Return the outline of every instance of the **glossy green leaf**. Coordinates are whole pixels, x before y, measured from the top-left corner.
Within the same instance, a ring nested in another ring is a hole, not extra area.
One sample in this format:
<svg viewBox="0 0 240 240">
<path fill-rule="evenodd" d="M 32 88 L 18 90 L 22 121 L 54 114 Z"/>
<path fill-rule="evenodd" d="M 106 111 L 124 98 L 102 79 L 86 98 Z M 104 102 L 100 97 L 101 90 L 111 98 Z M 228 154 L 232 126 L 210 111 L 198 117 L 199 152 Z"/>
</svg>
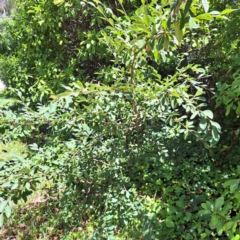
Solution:
<svg viewBox="0 0 240 240">
<path fill-rule="evenodd" d="M 202 130 L 205 130 L 208 124 L 206 119 L 202 117 L 200 121 L 199 126 Z"/>
<path fill-rule="evenodd" d="M 211 110 L 206 110 L 202 112 L 204 113 L 203 114 L 209 118 L 212 119 L 213 118 L 213 114 Z"/>
<path fill-rule="evenodd" d="M 212 126 L 213 126 L 217 129 L 220 134 L 221 131 L 221 125 L 220 127 L 219 123 L 212 121 L 210 122 Z"/>
</svg>

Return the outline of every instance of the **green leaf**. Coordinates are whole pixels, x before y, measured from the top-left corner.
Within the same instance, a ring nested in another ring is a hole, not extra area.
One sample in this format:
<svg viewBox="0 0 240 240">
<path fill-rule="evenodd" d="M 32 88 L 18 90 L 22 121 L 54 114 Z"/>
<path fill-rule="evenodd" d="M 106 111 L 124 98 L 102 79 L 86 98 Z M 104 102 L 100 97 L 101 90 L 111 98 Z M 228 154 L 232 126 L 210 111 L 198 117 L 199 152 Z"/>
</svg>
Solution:
<svg viewBox="0 0 240 240">
<path fill-rule="evenodd" d="M 16 182 L 12 185 L 11 190 L 13 190 L 17 189 L 19 185 L 18 182 Z"/>
<path fill-rule="evenodd" d="M 223 184 L 224 188 L 225 188 L 229 186 L 230 186 L 230 191 L 233 192 L 238 188 L 240 181 L 240 179 L 232 179 L 227 181 Z"/>
<path fill-rule="evenodd" d="M 239 115 L 240 115 L 240 102 L 238 102 L 238 107 L 236 109 L 236 114 Z"/>
<path fill-rule="evenodd" d="M 171 27 L 172 18 L 171 20 L 171 14 L 170 14 L 168 19 L 167 22 L 167 28 L 170 29 Z"/>
<path fill-rule="evenodd" d="M 194 112 L 190 118 L 190 119 L 194 119 L 199 113 L 197 110 L 196 112 Z"/>
<path fill-rule="evenodd" d="M 185 26 L 185 22 L 186 24 L 188 22 L 188 18 L 186 17 L 185 16 L 183 12 L 181 10 L 180 14 L 181 13 L 180 23 L 180 27 L 181 31 Z"/>
<path fill-rule="evenodd" d="M 187 0 L 186 4 L 185 5 L 184 11 L 184 15 L 185 17 L 188 12 L 192 3 L 192 0 Z"/>
<path fill-rule="evenodd" d="M 165 52 L 166 51 L 168 51 L 169 43 L 169 39 L 167 35 L 165 35 L 164 38 L 164 43 L 163 44 Z"/>
<path fill-rule="evenodd" d="M 211 202 L 207 201 L 206 203 L 202 203 L 201 205 L 203 209 L 204 207 L 204 209 L 209 211 L 212 212 L 213 210 L 213 204 Z"/>
<path fill-rule="evenodd" d="M 143 18 L 143 20 L 146 26 L 149 27 L 151 25 L 151 21 L 148 15 L 144 15 Z"/>
<path fill-rule="evenodd" d="M 3 212 L 6 206 L 8 201 L 2 201 L 0 205 L 0 214 Z"/>
<path fill-rule="evenodd" d="M 227 20 L 230 19 L 225 16 L 218 15 L 220 16 L 215 16 L 215 18 L 226 20 Z"/>
<path fill-rule="evenodd" d="M 203 210 L 201 210 L 197 213 L 200 215 L 206 215 L 211 213 L 212 212 L 206 209 Z"/>
<path fill-rule="evenodd" d="M 157 62 L 159 59 L 159 52 L 160 51 L 156 50 L 154 52 L 154 57 Z"/>
<path fill-rule="evenodd" d="M 209 9 L 209 5 L 208 0 L 202 0 L 202 4 L 205 12 L 207 13 Z"/>
<path fill-rule="evenodd" d="M 56 5 L 59 5 L 63 4 L 65 0 L 55 0 L 52 2 Z"/>
<path fill-rule="evenodd" d="M 55 101 L 54 103 L 52 102 L 49 107 L 49 112 L 52 113 L 56 111 L 57 107 L 57 103 Z"/>
<path fill-rule="evenodd" d="M 207 126 L 207 120 L 206 119 L 202 117 L 200 121 L 199 126 L 202 130 L 205 130 Z"/>
<path fill-rule="evenodd" d="M 203 114 L 209 118 L 212 119 L 213 118 L 213 114 L 212 111 L 208 110 L 204 110 L 206 111 L 203 111 Z"/>
<path fill-rule="evenodd" d="M 175 35 L 178 41 L 178 44 L 181 45 L 182 37 L 183 39 L 183 33 L 181 29 L 180 28 L 180 21 L 178 21 L 174 23 L 175 31 Z"/>
<path fill-rule="evenodd" d="M 103 14 L 104 12 L 102 6 L 98 5 L 97 8 L 99 11 L 99 12 Z"/>
<path fill-rule="evenodd" d="M 203 89 L 202 88 L 198 88 L 197 93 L 196 91 L 195 96 L 199 96 L 203 94 Z"/>
<path fill-rule="evenodd" d="M 215 128 L 217 127 L 212 127 L 212 131 L 210 132 L 212 132 L 212 136 L 213 138 L 216 142 L 219 141 L 220 137 L 220 135 L 217 129 Z"/>
<path fill-rule="evenodd" d="M 216 226 L 219 220 L 218 216 L 216 215 L 212 215 L 210 224 L 214 226 Z"/>
<path fill-rule="evenodd" d="M 217 122 L 211 121 L 211 125 L 215 127 L 218 131 L 220 134 L 221 130 L 221 127 Z"/>
<path fill-rule="evenodd" d="M 109 23 L 113 26 L 114 26 L 114 20 L 112 18 L 108 18 Z"/>
<path fill-rule="evenodd" d="M 146 42 L 145 41 L 144 39 L 139 39 L 141 40 L 136 41 L 135 45 L 140 49 L 144 46 Z"/>
<path fill-rule="evenodd" d="M 238 187 L 240 180 L 239 178 L 237 182 L 236 180 L 235 183 L 230 186 L 230 190 L 232 193 L 236 191 Z"/>
<path fill-rule="evenodd" d="M 112 198 L 111 201 L 113 203 L 117 203 L 119 201 L 115 198 Z"/>
<path fill-rule="evenodd" d="M 3 214 L 0 214 L 0 227 L 2 227 L 3 226 L 4 218 Z"/>
<path fill-rule="evenodd" d="M 166 55 L 164 51 L 160 51 L 160 54 L 162 58 L 163 62 L 166 62 Z"/>
<path fill-rule="evenodd" d="M 201 14 L 196 17 L 196 19 L 207 20 L 214 20 L 214 19 L 210 13 L 204 13 L 206 14 Z"/>
<path fill-rule="evenodd" d="M 229 210 L 232 209 L 232 205 L 228 202 L 225 202 L 223 207 L 221 211 L 220 212 L 221 215 L 225 215 L 228 214 Z"/>
<path fill-rule="evenodd" d="M 166 218 L 165 223 L 168 228 L 173 228 L 175 226 L 174 222 L 169 218 Z"/>
<path fill-rule="evenodd" d="M 235 222 L 231 221 L 226 223 L 225 223 L 223 227 L 223 230 L 226 231 L 230 230 L 233 226 Z"/>
<path fill-rule="evenodd" d="M 195 111 L 190 118 L 190 119 L 194 119 L 199 113 L 198 111 Z"/>
<path fill-rule="evenodd" d="M 218 11 L 211 11 L 210 14 L 213 15 L 219 15 L 221 13 Z"/>
<path fill-rule="evenodd" d="M 215 202 L 214 208 L 216 212 L 220 210 L 221 209 L 223 204 L 224 204 L 224 198 L 223 197 L 219 197 Z"/>
<path fill-rule="evenodd" d="M 238 10 L 236 9 L 226 9 L 224 10 L 219 14 L 223 15 L 228 14 L 232 12 Z"/>
<path fill-rule="evenodd" d="M 210 146 L 205 142 L 203 142 L 204 146 L 206 149 L 210 149 Z"/>
<path fill-rule="evenodd" d="M 29 182 L 27 182 L 25 186 L 27 190 L 30 190 L 31 188 L 31 186 Z"/>
<path fill-rule="evenodd" d="M 8 219 L 11 215 L 11 208 L 8 204 L 5 209 L 5 214 Z"/>
<path fill-rule="evenodd" d="M 184 200 L 184 196 L 181 196 L 180 198 L 176 203 L 177 206 L 182 208 L 186 206 L 186 202 Z"/>
<path fill-rule="evenodd" d="M 194 29 L 199 28 L 199 26 L 195 21 L 193 17 L 190 17 L 189 20 L 189 27 L 190 29 Z"/>
<path fill-rule="evenodd" d="M 221 236 L 223 232 L 223 227 L 224 223 L 223 220 L 219 219 L 217 226 L 217 232 L 219 236 Z"/>
</svg>

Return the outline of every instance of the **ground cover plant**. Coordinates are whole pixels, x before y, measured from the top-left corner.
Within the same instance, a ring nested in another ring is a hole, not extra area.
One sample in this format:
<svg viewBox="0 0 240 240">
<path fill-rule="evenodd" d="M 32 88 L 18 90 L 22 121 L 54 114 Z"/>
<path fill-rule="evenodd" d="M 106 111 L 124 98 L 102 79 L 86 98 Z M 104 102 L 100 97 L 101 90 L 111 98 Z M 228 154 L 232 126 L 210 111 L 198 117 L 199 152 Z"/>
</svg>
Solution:
<svg viewBox="0 0 240 240">
<path fill-rule="evenodd" d="M 15 156 L 21 155 L 25 156 L 28 150 L 26 144 L 23 143 L 19 141 L 14 141 L 6 143 L 5 143 L 2 141 L 0 141 L 0 157 L 1 161 L 8 160 Z M 16 108 L 17 106 L 16 100 L 8 97 L 5 95 L 4 94 L 4 90 L 3 90 L 1 91 L 0 92 L 0 107 L 1 109 L 8 106 L 9 107 Z"/>
<path fill-rule="evenodd" d="M 6 238 L 12 236 L 22 239 L 235 239 L 240 239 L 240 209 L 239 91 L 238 83 L 239 79 L 239 7 L 235 1 L 201 1 L 195 0 L 179 1 L 69 1 L 65 0 L 47 1 L 20 1 L 17 10 L 11 19 L 2 25 L 2 46 L 0 71 L 9 95 L 16 97 L 21 105 L 17 108 L 0 108 L 0 131 L 2 142 L 17 140 L 28 144 L 29 148 L 26 156 L 19 155 L 0 161 L 0 222 L 2 226 L 2 236 Z"/>
</svg>

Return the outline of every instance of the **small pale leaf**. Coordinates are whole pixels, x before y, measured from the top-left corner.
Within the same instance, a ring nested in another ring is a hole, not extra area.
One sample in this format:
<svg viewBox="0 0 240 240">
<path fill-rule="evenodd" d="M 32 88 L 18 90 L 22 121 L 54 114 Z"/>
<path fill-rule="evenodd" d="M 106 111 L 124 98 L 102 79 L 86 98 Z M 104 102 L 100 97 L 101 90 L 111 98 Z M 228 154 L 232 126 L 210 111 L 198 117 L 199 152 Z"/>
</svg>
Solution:
<svg viewBox="0 0 240 240">
<path fill-rule="evenodd" d="M 11 215 L 11 208 L 8 204 L 5 209 L 5 214 L 8 219 Z"/>
<path fill-rule="evenodd" d="M 209 118 L 212 119 L 213 118 L 213 114 L 212 111 L 208 110 L 204 110 L 206 111 L 203 111 L 203 114 Z"/>
</svg>

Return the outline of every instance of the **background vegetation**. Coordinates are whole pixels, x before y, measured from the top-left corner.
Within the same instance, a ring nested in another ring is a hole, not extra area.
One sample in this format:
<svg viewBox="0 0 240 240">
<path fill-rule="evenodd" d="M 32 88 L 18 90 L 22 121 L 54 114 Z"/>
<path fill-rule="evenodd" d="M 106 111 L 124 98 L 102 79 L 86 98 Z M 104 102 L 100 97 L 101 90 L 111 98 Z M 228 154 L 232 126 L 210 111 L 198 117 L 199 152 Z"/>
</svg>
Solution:
<svg viewBox="0 0 240 240">
<path fill-rule="evenodd" d="M 17 98 L 17 105 L 0 107 L 0 132 L 4 153 L 0 155 L 0 222 L 3 239 L 14 235 L 19 239 L 231 239 L 240 240 L 240 168 L 239 164 L 240 152 L 239 143 L 240 87 L 239 55 L 240 49 L 240 18 L 238 2 L 229 0 L 213 1 L 200 0 L 124 1 L 27 0 L 19 0 L 15 11 L 10 18 L 1 19 L 0 58 L 1 77 L 7 87 L 5 96 Z M 27 150 L 6 158 L 4 154 L 12 151 L 4 146 L 16 142 L 29 146 Z"/>
</svg>

